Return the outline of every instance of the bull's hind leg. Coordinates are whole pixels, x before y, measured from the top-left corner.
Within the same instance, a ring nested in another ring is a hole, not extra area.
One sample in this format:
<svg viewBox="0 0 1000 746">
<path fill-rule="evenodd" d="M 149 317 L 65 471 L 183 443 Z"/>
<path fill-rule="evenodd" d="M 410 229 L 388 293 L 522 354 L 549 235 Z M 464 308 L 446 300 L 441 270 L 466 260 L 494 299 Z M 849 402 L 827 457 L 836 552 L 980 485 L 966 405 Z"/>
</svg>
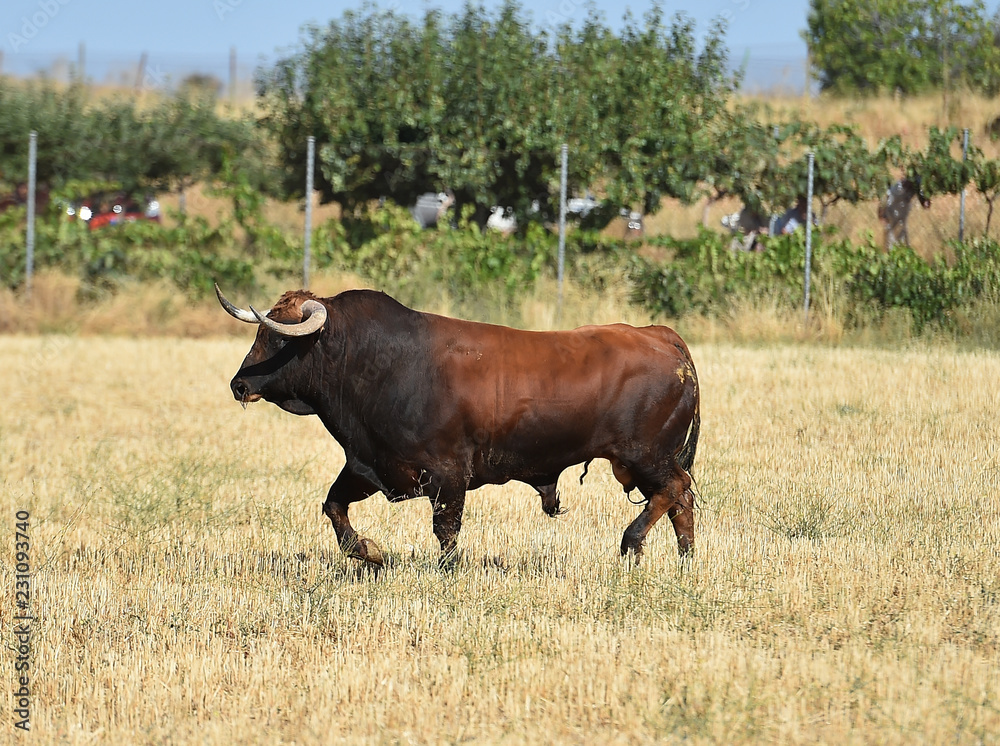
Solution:
<svg viewBox="0 0 1000 746">
<path fill-rule="evenodd" d="M 341 472 L 331 487 L 323 507 L 323 512 L 330 518 L 342 551 L 350 557 L 363 560 L 372 564 L 382 566 L 384 559 L 381 551 L 376 542 L 358 535 L 351 525 L 348 516 L 348 509 L 350 504 L 367 498 L 377 490 L 374 486 L 345 467 Z"/>
<path fill-rule="evenodd" d="M 694 536 L 694 496 L 690 489 L 692 478 L 682 469 L 676 465 L 671 476 L 662 487 L 649 494 L 644 492 L 649 499 L 643 511 L 629 526 L 624 533 L 621 545 L 621 554 L 625 555 L 631 552 L 637 562 L 641 556 L 645 539 L 648 533 L 664 513 L 671 519 L 677 539 L 679 554 L 683 557 L 693 552 Z"/>
</svg>

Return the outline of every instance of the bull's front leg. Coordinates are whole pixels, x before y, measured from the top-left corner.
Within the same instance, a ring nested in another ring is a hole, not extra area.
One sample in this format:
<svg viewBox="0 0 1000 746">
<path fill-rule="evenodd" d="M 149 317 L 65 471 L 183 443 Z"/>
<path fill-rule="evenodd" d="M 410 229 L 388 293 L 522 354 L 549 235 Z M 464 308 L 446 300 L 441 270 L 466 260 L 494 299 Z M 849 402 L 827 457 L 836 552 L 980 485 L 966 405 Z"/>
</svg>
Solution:
<svg viewBox="0 0 1000 746">
<path fill-rule="evenodd" d="M 358 535 L 349 522 L 348 511 L 350 504 L 367 498 L 378 489 L 351 471 L 346 465 L 331 487 L 322 510 L 330 519 L 337 536 L 339 545 L 343 552 L 349 556 L 379 566 L 383 565 L 384 560 L 381 550 L 374 541 Z"/>
<path fill-rule="evenodd" d="M 441 562 L 442 566 L 453 563 L 457 558 L 457 543 L 462 524 L 466 490 L 464 485 L 454 485 L 441 488 L 435 496 L 431 497 L 431 503 L 433 511 L 433 531 L 440 544 L 441 550 Z"/>
</svg>

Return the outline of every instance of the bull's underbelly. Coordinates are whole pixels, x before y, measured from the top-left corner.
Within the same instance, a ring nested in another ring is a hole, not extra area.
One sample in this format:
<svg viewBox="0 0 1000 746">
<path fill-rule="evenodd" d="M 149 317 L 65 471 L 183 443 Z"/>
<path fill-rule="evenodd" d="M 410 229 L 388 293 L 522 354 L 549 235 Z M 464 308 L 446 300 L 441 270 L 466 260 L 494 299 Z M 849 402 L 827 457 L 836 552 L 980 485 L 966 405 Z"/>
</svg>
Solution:
<svg viewBox="0 0 1000 746">
<path fill-rule="evenodd" d="M 463 458 L 403 460 L 383 461 L 374 469 L 379 479 L 378 487 L 390 502 L 398 502 L 424 496 L 435 496 L 444 485 L 457 485 L 470 490 L 489 484 L 504 484 L 511 481 L 521 481 L 534 486 L 540 486 L 555 483 L 563 470 L 594 458 L 608 457 L 602 451 L 584 452 L 577 448 L 542 453 L 512 449 L 489 448 L 472 452 Z"/>
<path fill-rule="evenodd" d="M 554 483 L 561 472 L 568 468 L 592 459 L 606 457 L 602 448 L 592 447 L 583 447 L 575 444 L 571 447 L 556 448 L 536 446 L 522 449 L 504 448 L 485 449 L 477 453 L 472 465 L 470 479 L 470 489 L 487 484 L 503 484 L 509 481 L 516 480 L 539 486 Z"/>
</svg>

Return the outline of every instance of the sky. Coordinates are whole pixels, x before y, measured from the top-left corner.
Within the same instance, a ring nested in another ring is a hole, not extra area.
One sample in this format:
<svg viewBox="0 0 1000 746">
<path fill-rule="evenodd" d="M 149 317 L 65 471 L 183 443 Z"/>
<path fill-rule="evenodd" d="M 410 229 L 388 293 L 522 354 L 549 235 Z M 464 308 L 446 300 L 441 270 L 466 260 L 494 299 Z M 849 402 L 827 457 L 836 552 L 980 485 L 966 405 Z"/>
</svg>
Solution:
<svg viewBox="0 0 1000 746">
<path fill-rule="evenodd" d="M 147 54 L 147 74 L 156 79 L 177 79 L 190 72 L 208 72 L 224 80 L 228 77 L 230 48 L 235 48 L 241 77 L 249 78 L 253 68 L 296 48 L 304 24 L 325 24 L 349 9 L 361 9 L 362 0 L 305 0 L 284 4 L 254 0 L 173 0 L 150 3 L 126 3 L 91 0 L 0 0 L 0 46 L 3 73 L 30 75 L 44 68 L 56 77 L 77 59 L 81 42 L 85 47 L 87 76 L 98 83 L 117 75 L 124 79 L 135 70 L 143 53 Z M 729 19 L 727 42 L 733 63 L 748 62 L 748 78 L 757 78 L 757 69 L 774 69 L 763 77 L 786 76 L 790 87 L 801 86 L 805 46 L 800 34 L 806 23 L 808 0 L 705 0 L 699 3 L 662 3 L 667 17 L 681 11 L 694 19 L 699 36 L 720 15 Z M 582 18 L 587 14 L 588 0 L 538 0 L 522 5 L 536 27 L 556 25 Z M 430 6 L 450 14 L 462 9 L 462 0 L 442 0 L 413 4 L 387 0 L 375 6 L 419 17 Z M 653 4 L 647 0 L 623 4 L 603 0 L 594 0 L 594 4 L 611 26 L 618 26 L 626 8 L 639 17 Z M 483 0 L 488 9 L 500 4 Z"/>
</svg>

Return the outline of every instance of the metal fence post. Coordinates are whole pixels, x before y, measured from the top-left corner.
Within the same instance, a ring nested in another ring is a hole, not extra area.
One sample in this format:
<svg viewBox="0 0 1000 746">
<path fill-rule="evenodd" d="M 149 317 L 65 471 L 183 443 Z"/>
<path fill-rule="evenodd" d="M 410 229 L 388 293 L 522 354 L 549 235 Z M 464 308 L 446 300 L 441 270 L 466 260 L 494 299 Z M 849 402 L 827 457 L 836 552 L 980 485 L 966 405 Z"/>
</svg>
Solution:
<svg viewBox="0 0 1000 746">
<path fill-rule="evenodd" d="M 315 137 L 310 135 L 307 139 L 307 154 L 305 200 L 304 250 L 303 269 L 303 289 L 308 289 L 311 254 L 311 230 L 314 162 L 315 146 Z"/>
<path fill-rule="evenodd" d="M 960 243 L 964 241 L 965 215 L 966 193 L 966 187 L 963 185 L 960 197 L 960 207 L 959 224 L 958 239 Z M 969 139 L 969 128 L 964 128 L 963 133 L 962 160 L 964 164 L 967 160 Z"/>
<path fill-rule="evenodd" d="M 568 146 L 565 142 L 561 147 L 560 205 L 557 279 L 558 287 L 557 316 L 561 312 L 563 293 L 565 254 L 565 241 L 566 219 Z"/>
<path fill-rule="evenodd" d="M 25 278 L 25 288 L 27 296 L 30 297 L 32 289 L 32 280 L 34 264 L 35 224 L 36 192 L 37 160 L 37 131 L 31 130 L 29 138 L 29 160 L 27 206 L 26 255 Z"/>
<path fill-rule="evenodd" d="M 808 177 L 807 188 L 806 233 L 804 286 L 804 320 L 806 325 L 808 324 L 810 303 L 811 261 L 813 184 L 814 180 L 814 154 L 811 150 L 808 154 Z"/>
</svg>

